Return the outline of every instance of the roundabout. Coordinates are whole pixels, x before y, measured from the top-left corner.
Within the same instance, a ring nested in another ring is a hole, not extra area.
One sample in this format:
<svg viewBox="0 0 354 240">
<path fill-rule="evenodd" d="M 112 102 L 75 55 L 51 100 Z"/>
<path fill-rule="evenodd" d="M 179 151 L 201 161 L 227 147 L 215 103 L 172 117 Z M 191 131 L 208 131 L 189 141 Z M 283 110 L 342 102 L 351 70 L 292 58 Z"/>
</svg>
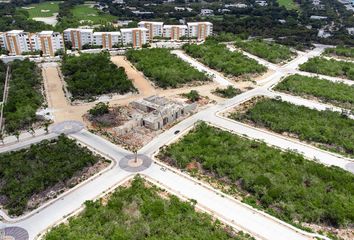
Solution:
<svg viewBox="0 0 354 240">
<path fill-rule="evenodd" d="M 29 235 L 27 231 L 25 229 L 18 227 L 7 227 L 0 230 L 0 236 L 1 240 L 27 240 L 29 239 Z"/>
<path fill-rule="evenodd" d="M 83 123 L 82 123 L 78 121 L 63 121 L 52 126 L 50 130 L 55 133 L 60 134 L 70 134 L 75 133 L 80 131 L 85 128 L 84 127 Z"/>
<path fill-rule="evenodd" d="M 133 154 L 131 154 L 124 157 L 124 158 L 119 161 L 119 167 L 124 170 L 130 172 L 139 172 L 145 170 L 150 167 L 152 163 L 152 159 L 145 155 L 141 154 L 139 154 L 136 156 Z"/>
</svg>

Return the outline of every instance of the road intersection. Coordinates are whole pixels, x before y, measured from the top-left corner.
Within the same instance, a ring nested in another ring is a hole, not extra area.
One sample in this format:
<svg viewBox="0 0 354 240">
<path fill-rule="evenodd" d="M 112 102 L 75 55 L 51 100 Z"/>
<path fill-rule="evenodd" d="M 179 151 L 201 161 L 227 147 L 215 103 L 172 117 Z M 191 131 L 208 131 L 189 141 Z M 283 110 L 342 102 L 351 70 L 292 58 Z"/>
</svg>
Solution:
<svg viewBox="0 0 354 240">
<path fill-rule="evenodd" d="M 311 57 L 320 55 L 326 46 L 318 45 L 315 49 L 306 53 L 302 52 L 293 60 L 282 66 L 272 64 L 253 56 L 256 60 L 272 69 L 274 73 L 258 82 L 258 86 L 235 97 L 205 109 L 187 118 L 161 134 L 139 150 L 138 155 L 145 159 L 144 166 L 129 167 L 126 162 L 133 158 L 132 153 L 86 130 L 77 122 L 66 122 L 52 127 L 50 134 L 42 134 L 11 145 L 0 147 L 0 152 L 4 152 L 22 148 L 48 138 L 53 138 L 64 132 L 70 137 L 94 151 L 112 160 L 112 164 L 106 169 L 32 212 L 18 218 L 11 218 L 0 210 L 0 215 L 3 219 L 0 223 L 0 228 L 9 227 L 19 227 L 27 232 L 29 239 L 35 239 L 41 234 L 52 226 L 64 221 L 67 217 L 81 210 L 85 201 L 98 198 L 109 191 L 129 180 L 137 173 L 166 190 L 184 199 L 193 199 L 197 201 L 197 207 L 211 214 L 236 229 L 248 232 L 258 239 L 297 239 L 312 239 L 316 236 L 323 239 L 328 238 L 300 230 L 267 214 L 242 203 L 179 171 L 169 167 L 157 161 L 154 157 L 161 147 L 175 141 L 190 130 L 198 121 L 205 121 L 220 128 L 254 139 L 262 140 L 268 144 L 283 149 L 296 150 L 310 160 L 314 160 L 327 165 L 334 165 L 354 173 L 354 165 L 353 160 L 314 147 L 305 143 L 231 120 L 222 116 L 223 112 L 254 97 L 263 95 L 271 97 L 280 96 L 286 101 L 320 110 L 324 110 L 330 106 L 323 104 L 272 91 L 271 88 L 285 76 L 297 72 L 298 65 L 306 61 Z M 212 70 L 180 51 L 173 51 L 177 56 L 188 62 L 197 69 L 208 73 L 216 83 L 224 86 L 233 84 L 231 80 Z M 342 109 L 331 107 L 336 112 Z M 175 134 L 176 129 L 181 132 Z"/>
</svg>

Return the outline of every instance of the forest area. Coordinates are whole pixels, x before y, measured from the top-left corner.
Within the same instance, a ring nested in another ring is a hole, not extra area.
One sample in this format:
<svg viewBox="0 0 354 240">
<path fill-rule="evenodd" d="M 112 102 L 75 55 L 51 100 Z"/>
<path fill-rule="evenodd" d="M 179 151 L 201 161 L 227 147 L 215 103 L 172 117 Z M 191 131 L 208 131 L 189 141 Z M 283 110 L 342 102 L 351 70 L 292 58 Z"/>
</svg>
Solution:
<svg viewBox="0 0 354 240">
<path fill-rule="evenodd" d="M 42 77 L 41 72 L 36 63 L 27 60 L 16 60 L 11 63 L 11 79 L 9 83 L 9 88 L 8 99 L 4 107 L 5 129 L 7 133 L 12 134 L 24 129 L 29 129 L 37 121 L 36 112 L 41 106 L 44 100 L 41 93 L 42 81 Z"/>
<path fill-rule="evenodd" d="M 78 146 L 75 141 L 62 135 L 54 140 L 45 140 L 37 144 L 33 144 L 30 148 L 19 150 L 15 152 L 1 153 L 0 156 L 0 187 L 0 205 L 4 206 L 10 215 L 20 215 L 28 210 L 32 210 L 26 205 L 33 195 L 39 193 L 56 184 L 64 182 L 72 177 L 77 173 L 85 168 L 93 165 L 101 158 L 93 155 L 87 148 Z"/>
<path fill-rule="evenodd" d="M 350 110 L 354 110 L 354 85 L 350 85 L 339 82 L 334 82 L 316 77 L 309 77 L 296 74 L 287 77 L 278 84 L 274 89 L 274 90 L 292 94 L 311 99 L 315 97 L 322 102 L 332 104 L 339 107 L 345 108 Z"/>
<path fill-rule="evenodd" d="M 264 59 L 268 61 L 276 64 L 284 62 L 288 60 L 289 60 L 297 54 L 293 51 L 291 51 L 289 47 L 281 45 L 276 43 L 268 42 L 265 41 L 260 39 L 256 39 L 247 41 L 243 41 L 239 39 L 235 41 L 235 46 L 244 50 L 245 51 Z"/>
<path fill-rule="evenodd" d="M 306 159 L 298 153 L 280 150 L 269 146 L 266 143 L 248 139 L 226 131 L 213 127 L 201 122 L 179 141 L 162 149 L 158 156 L 159 159 L 182 169 L 188 169 L 197 162 L 201 165 L 198 169 L 192 169 L 191 171 L 217 179 L 227 185 L 235 188 L 238 196 L 242 197 L 243 202 L 262 210 L 289 223 L 314 223 L 337 227 L 352 225 L 354 221 L 353 207 L 354 201 L 352 197 L 354 193 L 354 176 L 350 173 L 336 167 L 329 167 Z"/>
<path fill-rule="evenodd" d="M 306 141 L 316 146 L 345 155 L 354 156 L 354 121 L 340 113 L 328 110 L 324 111 L 320 111 L 273 99 L 265 98 L 258 101 L 252 106 L 244 112 L 238 112 L 237 110 L 229 115 L 230 118 L 239 121 L 253 124 L 258 127 L 265 128 L 280 134 L 290 135 L 299 139 L 302 141 Z"/>
<path fill-rule="evenodd" d="M 310 59 L 306 62 L 301 65 L 300 66 L 300 70 L 314 73 L 326 75 L 336 77 L 342 77 L 354 80 L 354 63 L 352 62 L 339 61 L 332 59 L 326 59 L 322 57 L 315 57 Z"/>
<path fill-rule="evenodd" d="M 260 74 L 266 71 L 266 67 L 257 63 L 257 61 L 251 59 L 239 52 L 232 52 L 227 49 L 226 46 L 215 41 L 209 40 L 204 43 L 199 45 L 193 44 L 187 44 L 183 46 L 183 50 L 190 56 L 199 60 L 206 65 L 211 68 L 229 75 L 236 76 L 234 77 L 241 76 L 247 74 Z"/>
<path fill-rule="evenodd" d="M 183 84 L 192 83 L 198 81 L 208 81 L 207 76 L 190 66 L 190 65 L 171 53 L 170 50 L 158 48 L 152 48 L 154 49 L 129 50 L 126 55 L 128 60 L 134 64 L 138 70 L 143 72 L 145 76 L 151 80 L 158 86 L 162 88 L 166 88 L 170 87 L 175 88 L 182 86 Z"/>
<path fill-rule="evenodd" d="M 214 240 L 250 240 L 255 239 L 241 232 L 235 233 L 231 228 L 220 223 L 220 221 L 212 219 L 208 214 L 196 210 L 193 201 L 184 202 L 172 195 L 167 195 L 155 186 L 146 181 L 138 175 L 131 181 L 130 186 L 120 187 L 111 194 L 107 200 L 87 201 L 85 204 L 85 208 L 80 215 L 69 220 L 68 224 L 62 224 L 56 227 L 47 233 L 44 239 L 48 240 L 97 239 L 188 239 L 203 240 L 207 239 Z"/>
<path fill-rule="evenodd" d="M 121 67 L 117 67 L 114 63 L 111 62 L 109 53 L 104 52 L 97 54 L 85 54 L 83 53 L 79 56 L 64 56 L 61 69 L 64 76 L 64 78 L 68 85 L 68 89 L 72 95 L 72 100 L 92 100 L 96 97 L 103 94 L 110 94 L 114 93 L 119 94 L 123 94 L 136 91 L 132 83 L 128 78 L 125 72 L 125 69 Z"/>
</svg>

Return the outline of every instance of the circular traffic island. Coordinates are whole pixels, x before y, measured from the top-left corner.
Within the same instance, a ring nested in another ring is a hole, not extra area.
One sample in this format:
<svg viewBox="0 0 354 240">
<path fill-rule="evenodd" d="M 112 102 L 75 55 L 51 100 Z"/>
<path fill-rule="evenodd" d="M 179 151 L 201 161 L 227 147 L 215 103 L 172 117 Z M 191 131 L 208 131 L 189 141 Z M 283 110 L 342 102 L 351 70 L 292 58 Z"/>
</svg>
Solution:
<svg viewBox="0 0 354 240">
<path fill-rule="evenodd" d="M 139 172 L 144 170 L 150 167 L 152 163 L 152 159 L 148 157 L 145 155 L 140 154 L 136 155 L 135 154 L 131 154 L 124 157 L 124 158 L 119 161 L 119 164 L 120 168 L 126 171 L 131 172 Z"/>
<path fill-rule="evenodd" d="M 2 237 L 2 240 L 27 240 L 29 239 L 29 235 L 27 231 L 23 228 L 19 227 L 7 227 L 0 230 L 0 237 Z"/>
</svg>

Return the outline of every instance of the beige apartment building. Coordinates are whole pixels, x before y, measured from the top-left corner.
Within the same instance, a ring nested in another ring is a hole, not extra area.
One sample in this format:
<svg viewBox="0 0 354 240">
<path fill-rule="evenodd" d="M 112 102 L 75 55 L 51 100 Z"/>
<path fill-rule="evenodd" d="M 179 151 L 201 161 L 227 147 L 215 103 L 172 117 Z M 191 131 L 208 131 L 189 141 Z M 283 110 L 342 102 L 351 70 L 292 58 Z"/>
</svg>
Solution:
<svg viewBox="0 0 354 240">
<path fill-rule="evenodd" d="M 140 28 L 144 28 L 148 29 L 149 39 L 151 40 L 155 37 L 162 37 L 163 33 L 163 27 L 164 23 L 162 22 L 143 21 L 142 21 L 138 23 L 138 27 Z"/>
<path fill-rule="evenodd" d="M 188 32 L 188 36 L 191 38 L 196 38 L 199 40 L 205 40 L 208 36 L 212 35 L 213 29 L 213 24 L 209 22 L 189 22 L 188 24 L 187 22 Z"/>
<path fill-rule="evenodd" d="M 86 29 L 74 28 L 70 28 L 65 30 L 64 31 L 64 40 L 67 42 L 71 42 L 73 50 L 74 49 L 82 49 L 82 46 L 86 44 L 92 45 L 93 43 L 93 29 Z"/>
<path fill-rule="evenodd" d="M 100 46 L 102 46 L 103 49 L 110 49 L 114 47 L 114 46 L 121 45 L 121 33 L 119 32 L 94 32 L 93 35 L 93 45 Z"/>
<path fill-rule="evenodd" d="M 188 35 L 188 29 L 186 25 L 164 25 L 163 28 L 163 36 L 164 38 L 168 38 L 172 40 L 178 40 L 182 37 L 187 37 Z"/>
<path fill-rule="evenodd" d="M 123 28 L 125 29 L 121 29 L 122 43 L 125 46 L 131 45 L 134 48 L 141 48 L 144 44 L 148 43 L 150 38 L 149 39 L 148 29 L 144 28 Z"/>
</svg>

